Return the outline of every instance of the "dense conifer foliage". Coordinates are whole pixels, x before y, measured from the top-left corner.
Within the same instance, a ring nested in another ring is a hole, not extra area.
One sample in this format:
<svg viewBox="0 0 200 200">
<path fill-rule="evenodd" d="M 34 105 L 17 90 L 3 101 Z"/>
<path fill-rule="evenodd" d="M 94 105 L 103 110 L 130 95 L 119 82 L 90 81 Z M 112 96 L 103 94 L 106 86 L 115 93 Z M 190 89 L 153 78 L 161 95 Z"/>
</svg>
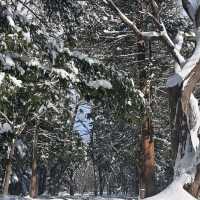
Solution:
<svg viewBox="0 0 200 200">
<path fill-rule="evenodd" d="M 198 145 L 197 137 L 198 133 L 198 103 L 196 99 L 190 96 L 195 87 L 198 97 L 198 77 L 191 73 L 185 76 L 184 69 L 190 64 L 195 67 L 198 62 L 198 46 L 198 34 L 195 42 L 194 28 L 198 32 L 199 23 L 198 16 L 198 5 L 191 1 L 176 2 L 171 0 L 166 1 L 94 0 L 77 1 L 71 0 L 1 0 L 0 5 L 0 190 L 2 194 L 29 195 L 34 198 L 44 193 L 54 195 L 64 191 L 70 194 L 92 192 L 96 195 L 115 195 L 147 197 L 159 192 L 172 182 L 173 178 L 183 174 L 183 164 L 188 151 L 194 158 L 194 165 L 184 168 L 194 181 L 189 183 L 183 183 L 185 189 L 197 197 L 198 193 Z M 192 174 L 191 168 L 197 172 Z M 190 84 L 186 85 L 187 77 Z"/>
</svg>

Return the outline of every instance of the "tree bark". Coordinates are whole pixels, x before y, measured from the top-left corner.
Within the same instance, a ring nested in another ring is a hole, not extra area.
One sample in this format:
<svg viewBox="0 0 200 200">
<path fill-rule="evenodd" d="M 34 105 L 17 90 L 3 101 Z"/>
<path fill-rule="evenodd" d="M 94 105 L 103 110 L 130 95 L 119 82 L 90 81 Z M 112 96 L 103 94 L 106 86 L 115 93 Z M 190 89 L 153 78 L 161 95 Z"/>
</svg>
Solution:
<svg viewBox="0 0 200 200">
<path fill-rule="evenodd" d="M 152 136 L 153 138 L 153 131 L 152 122 L 150 118 L 146 116 L 145 116 L 143 128 L 142 133 L 143 142 L 142 146 L 143 150 L 143 168 L 141 176 L 141 183 L 144 188 L 143 187 L 145 193 L 145 197 L 148 197 L 152 195 L 154 191 L 154 169 L 155 165 L 154 154 L 154 142 Z"/>
<path fill-rule="evenodd" d="M 175 164 L 175 162 L 178 150 L 179 144 L 179 135 L 177 131 L 181 130 L 180 129 L 180 123 L 176 123 L 175 120 L 177 114 L 177 104 L 179 100 L 181 93 L 180 95 L 181 90 L 180 90 L 179 86 L 175 86 L 177 87 L 169 88 L 168 87 L 168 92 L 169 106 L 170 124 L 171 134 L 172 152 L 172 156 L 173 164 Z M 179 118 L 178 115 L 177 117 Z M 180 116 L 180 113 L 179 114 Z"/>
<path fill-rule="evenodd" d="M 191 194 L 195 197 L 198 198 L 200 194 L 200 164 L 198 164 L 197 169 L 197 170 L 194 181 L 192 184 L 188 185 L 185 186 L 185 189 Z"/>
<path fill-rule="evenodd" d="M 37 161 L 35 156 L 32 161 L 32 170 L 31 185 L 31 192 L 30 196 L 33 198 L 36 198 L 37 197 L 38 187 L 37 172 Z"/>
<path fill-rule="evenodd" d="M 3 184 L 3 193 L 4 195 L 8 195 L 9 188 L 9 184 L 12 172 L 12 160 L 14 155 L 15 143 L 15 139 L 12 140 L 12 141 L 10 153 L 9 152 L 8 158 L 6 162 L 6 168 Z"/>
<path fill-rule="evenodd" d="M 141 153 L 140 158 L 142 158 L 141 163 L 139 167 L 140 171 L 139 173 L 140 177 L 139 184 L 139 194 L 141 199 L 151 196 L 154 192 L 154 177 L 155 159 L 154 150 L 153 129 L 151 117 L 150 111 L 151 112 L 150 108 L 151 104 L 151 89 L 150 80 L 148 80 L 148 76 L 146 71 L 147 70 L 143 69 L 140 72 L 140 90 L 143 91 L 144 96 L 145 100 L 144 106 L 142 109 L 142 113 L 144 114 L 142 122 L 141 135 L 141 140 L 140 142 L 141 146 L 140 155 Z M 141 61 L 145 61 L 145 44 L 144 40 L 139 40 L 138 43 L 138 53 L 139 51 L 138 60 Z"/>
<path fill-rule="evenodd" d="M 37 172 L 37 143 L 38 139 L 37 126 L 36 126 L 34 134 L 33 147 L 32 163 L 32 169 L 31 184 L 30 195 L 32 198 L 36 198 L 38 194 L 38 187 Z"/>
</svg>

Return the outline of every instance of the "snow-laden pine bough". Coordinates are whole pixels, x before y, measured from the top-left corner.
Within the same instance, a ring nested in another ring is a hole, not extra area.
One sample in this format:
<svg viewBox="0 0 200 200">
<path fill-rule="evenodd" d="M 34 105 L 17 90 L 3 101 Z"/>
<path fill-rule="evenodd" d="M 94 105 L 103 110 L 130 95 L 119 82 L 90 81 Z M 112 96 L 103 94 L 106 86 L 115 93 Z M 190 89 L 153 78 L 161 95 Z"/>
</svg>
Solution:
<svg viewBox="0 0 200 200">
<path fill-rule="evenodd" d="M 182 47 L 184 32 L 177 33 L 176 42 L 173 42 L 168 33 L 159 15 L 159 8 L 155 0 L 150 1 L 153 9 L 153 13 L 147 13 L 155 23 L 158 31 L 144 32 L 139 30 L 135 22 L 127 18 L 116 5 L 112 0 L 104 0 L 104 2 L 111 6 L 116 11 L 123 22 L 132 29 L 135 34 L 145 40 L 150 40 L 155 39 L 164 41 L 166 45 L 176 61 L 175 66 L 175 74 L 168 79 L 167 86 L 169 93 L 170 115 L 173 143 L 174 161 L 174 181 L 162 192 L 152 197 L 146 198 L 148 200 L 175 200 L 179 199 L 184 200 L 192 200 L 199 195 L 200 189 L 200 157 L 199 138 L 198 138 L 200 123 L 200 112 L 197 100 L 192 93 L 197 83 L 200 79 L 200 0 L 182 0 L 183 7 L 195 26 L 196 34 L 196 47 L 191 57 L 187 60 L 181 55 L 180 51 Z"/>
</svg>

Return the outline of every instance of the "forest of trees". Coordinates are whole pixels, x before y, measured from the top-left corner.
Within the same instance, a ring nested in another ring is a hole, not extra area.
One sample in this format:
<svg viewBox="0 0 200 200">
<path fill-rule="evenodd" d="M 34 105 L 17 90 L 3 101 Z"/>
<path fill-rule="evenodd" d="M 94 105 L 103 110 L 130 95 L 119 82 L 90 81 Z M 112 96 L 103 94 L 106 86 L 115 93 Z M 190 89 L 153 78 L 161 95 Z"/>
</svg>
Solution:
<svg viewBox="0 0 200 200">
<path fill-rule="evenodd" d="M 194 0 L 58 0 L 0 0 L 0 194 L 6 195 L 29 196 L 34 199 L 43 194 L 55 196 L 65 192 L 71 195 L 89 193 L 95 196 L 115 196 L 132 199 L 136 198 L 154 200 L 193 200 L 200 197 L 200 154 L 199 141 L 200 113 L 198 103 L 200 96 L 200 88 L 198 83 L 200 79 L 199 67 L 200 59 L 200 0 Z"/>
</svg>

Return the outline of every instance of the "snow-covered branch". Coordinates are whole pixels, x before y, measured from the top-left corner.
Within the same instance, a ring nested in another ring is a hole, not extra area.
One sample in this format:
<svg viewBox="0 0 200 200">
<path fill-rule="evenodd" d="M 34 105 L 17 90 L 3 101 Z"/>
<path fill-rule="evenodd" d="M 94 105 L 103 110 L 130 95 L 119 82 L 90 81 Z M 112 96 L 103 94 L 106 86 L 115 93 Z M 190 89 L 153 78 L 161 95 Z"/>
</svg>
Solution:
<svg viewBox="0 0 200 200">
<path fill-rule="evenodd" d="M 139 30 L 135 22 L 130 20 L 116 5 L 112 0 L 107 0 L 110 4 L 113 9 L 117 12 L 122 21 L 126 24 L 133 30 L 135 34 L 141 37 L 145 40 L 151 40 L 155 39 L 159 40 L 163 40 L 167 46 L 177 62 L 182 66 L 185 62 L 185 61 L 184 57 L 180 54 L 180 52 L 176 47 L 171 39 L 168 34 L 164 24 L 158 20 L 159 16 L 158 15 L 159 13 L 157 5 L 153 0 L 152 3 L 152 4 L 155 11 L 155 16 L 153 15 L 150 16 L 154 19 L 154 21 L 159 28 L 159 32 L 155 31 L 143 32 Z"/>
<path fill-rule="evenodd" d="M 133 21 L 132 21 L 124 14 L 122 12 L 116 5 L 112 0 L 108 0 L 108 1 L 112 7 L 119 15 L 122 21 L 130 27 L 134 32 L 136 34 L 139 36 L 140 36 L 145 39 L 150 40 L 154 38 L 158 38 L 162 35 L 160 33 L 155 31 L 145 32 L 141 32 L 136 25 L 137 24 Z"/>
</svg>

